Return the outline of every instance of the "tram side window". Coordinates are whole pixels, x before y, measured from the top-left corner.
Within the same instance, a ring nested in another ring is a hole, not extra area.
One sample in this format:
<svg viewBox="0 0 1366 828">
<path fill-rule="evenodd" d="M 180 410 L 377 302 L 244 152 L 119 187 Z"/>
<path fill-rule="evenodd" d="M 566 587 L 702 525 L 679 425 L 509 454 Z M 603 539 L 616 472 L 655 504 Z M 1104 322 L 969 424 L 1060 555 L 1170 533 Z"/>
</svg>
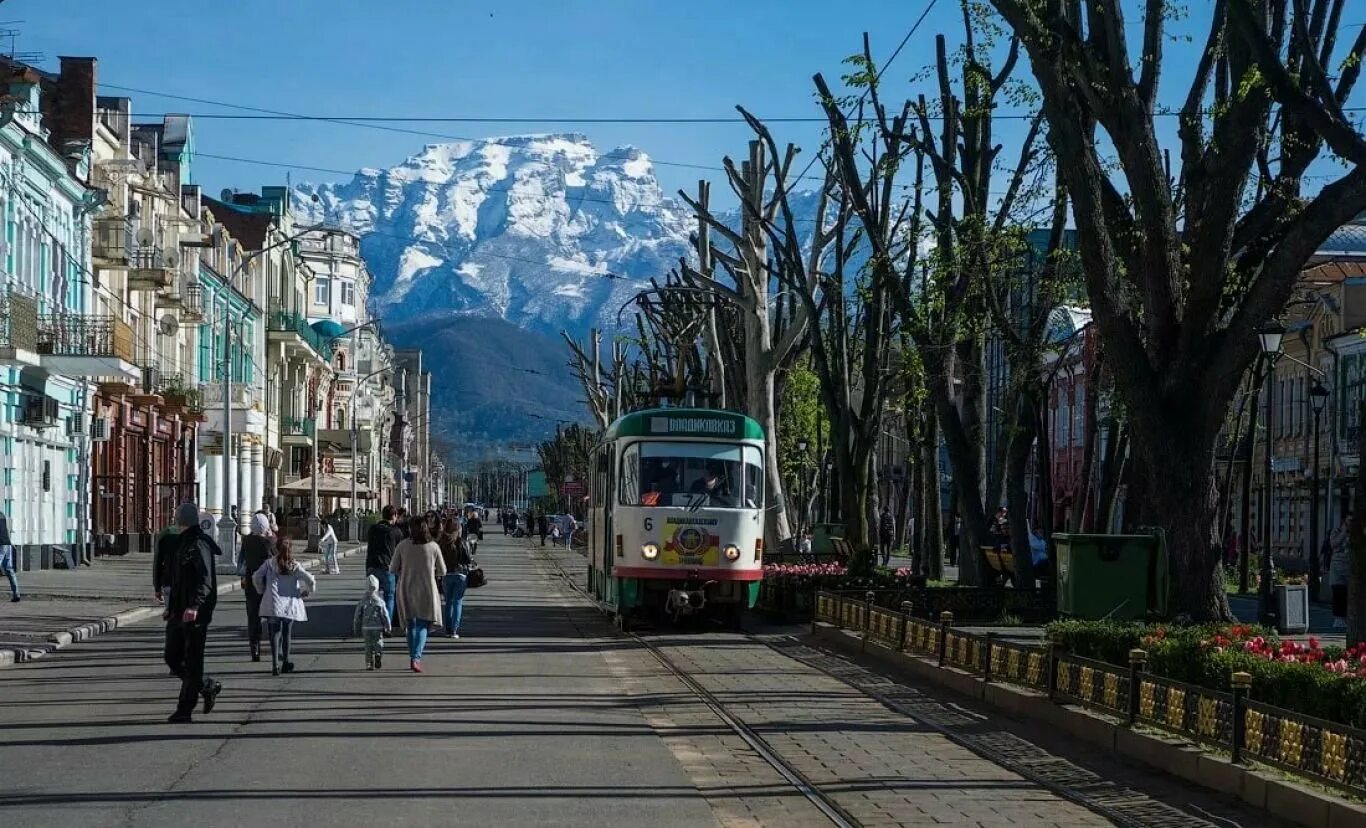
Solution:
<svg viewBox="0 0 1366 828">
<path fill-rule="evenodd" d="M 635 506 L 640 505 L 640 496 L 642 492 L 640 477 L 639 444 L 631 444 L 622 452 L 620 497 L 622 505 Z"/>
<path fill-rule="evenodd" d="M 754 447 L 732 444 L 705 443 L 647 442 L 632 445 L 623 456 L 623 479 L 622 502 L 629 505 L 652 506 L 683 506 L 704 505 L 717 508 L 759 508 L 763 501 L 761 451 Z"/>
</svg>

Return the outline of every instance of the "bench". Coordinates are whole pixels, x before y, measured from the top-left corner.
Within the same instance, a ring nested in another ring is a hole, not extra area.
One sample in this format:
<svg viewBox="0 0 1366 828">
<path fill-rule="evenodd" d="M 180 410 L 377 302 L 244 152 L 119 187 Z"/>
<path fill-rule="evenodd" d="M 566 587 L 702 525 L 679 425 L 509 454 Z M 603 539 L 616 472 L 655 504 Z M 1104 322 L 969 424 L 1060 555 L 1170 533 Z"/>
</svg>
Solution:
<svg viewBox="0 0 1366 828">
<path fill-rule="evenodd" d="M 981 546 L 980 548 L 989 570 L 993 573 L 992 580 L 998 581 L 1003 585 L 1007 583 L 1014 584 L 1015 574 L 1015 568 L 1014 557 L 1008 546 L 992 546 Z"/>
<path fill-rule="evenodd" d="M 853 549 L 846 539 L 833 536 L 830 540 L 834 553 L 835 560 L 843 564 L 847 565 L 853 560 Z"/>
</svg>

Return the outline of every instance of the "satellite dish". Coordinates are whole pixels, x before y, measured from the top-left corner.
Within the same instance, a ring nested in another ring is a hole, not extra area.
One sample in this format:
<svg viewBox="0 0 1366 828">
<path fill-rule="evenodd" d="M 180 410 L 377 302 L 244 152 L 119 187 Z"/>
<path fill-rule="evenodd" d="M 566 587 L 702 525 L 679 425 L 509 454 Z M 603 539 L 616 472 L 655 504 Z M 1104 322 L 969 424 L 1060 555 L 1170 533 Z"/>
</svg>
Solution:
<svg viewBox="0 0 1366 828">
<path fill-rule="evenodd" d="M 168 269 L 175 269 L 179 267 L 179 254 L 174 248 L 162 251 L 162 265 Z"/>
<path fill-rule="evenodd" d="M 143 227 L 138 230 L 135 236 L 136 244 L 140 247 L 149 247 L 153 245 L 155 241 L 155 235 L 150 228 Z"/>
<path fill-rule="evenodd" d="M 167 336 L 175 335 L 179 327 L 179 323 L 177 317 L 172 313 L 167 313 L 162 315 L 158 321 L 158 328 L 161 334 Z"/>
<path fill-rule="evenodd" d="M 236 193 L 230 188 L 224 188 L 220 194 L 220 200 L 224 202 L 230 202 Z"/>
</svg>

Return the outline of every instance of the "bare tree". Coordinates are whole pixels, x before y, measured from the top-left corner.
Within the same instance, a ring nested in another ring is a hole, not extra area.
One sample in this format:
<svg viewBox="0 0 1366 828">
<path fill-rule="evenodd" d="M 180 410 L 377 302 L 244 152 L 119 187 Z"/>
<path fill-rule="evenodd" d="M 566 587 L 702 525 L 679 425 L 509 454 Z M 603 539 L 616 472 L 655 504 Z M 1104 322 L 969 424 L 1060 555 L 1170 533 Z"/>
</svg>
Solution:
<svg viewBox="0 0 1366 828">
<path fill-rule="evenodd" d="M 792 165 L 798 150 L 791 145 L 780 155 L 770 139 L 750 141 L 748 157 L 738 169 L 729 157 L 724 160 L 729 183 L 740 201 L 741 227 L 735 230 L 710 209 L 709 188 L 704 182 L 696 197 L 679 192 L 698 217 L 700 229 L 697 239 L 698 265 L 683 261 L 679 265 L 684 285 L 730 305 L 738 316 L 743 342 L 745 411 L 763 427 L 766 437 L 765 472 L 769 505 L 765 523 L 766 545 L 775 549 L 792 536 L 778 456 L 777 413 L 777 376 L 798 354 L 814 314 L 805 306 L 775 294 L 774 284 L 807 284 L 814 281 L 817 268 L 832 240 L 823 230 L 799 234 L 790 221 L 776 234 L 776 217 L 792 185 Z M 706 330 L 716 315 L 707 309 L 695 318 Z M 793 247 L 810 252 L 795 263 L 785 253 Z M 752 127 L 766 135 L 758 120 L 741 110 Z M 825 212 L 823 194 L 817 216 Z M 723 244 L 712 242 L 713 233 Z M 718 278 L 717 266 L 725 278 Z"/>
<path fill-rule="evenodd" d="M 1335 55 L 1344 0 L 1215 0 L 1206 38 L 1179 114 L 1179 170 L 1174 170 L 1158 139 L 1155 121 L 1169 3 L 1146 0 L 1135 74 L 1122 0 L 990 0 L 1028 50 L 1061 174 L 1068 185 L 1094 320 L 1106 346 L 1117 392 L 1128 409 L 1144 513 L 1164 527 L 1175 562 L 1175 607 L 1200 619 L 1230 616 L 1219 573 L 1213 462 L 1219 429 L 1245 371 L 1257 354 L 1256 331 L 1284 306 L 1306 261 L 1337 227 L 1366 210 L 1366 142 L 1342 110 L 1360 75 L 1366 29 L 1360 29 L 1344 60 Z M 1350 166 L 1311 196 L 1305 191 L 1305 171 L 1326 149 Z M 1327 72 L 1336 60 L 1341 68 L 1334 80 Z M 1112 151 L 1119 164 L 1113 171 L 1105 155 Z"/>
</svg>

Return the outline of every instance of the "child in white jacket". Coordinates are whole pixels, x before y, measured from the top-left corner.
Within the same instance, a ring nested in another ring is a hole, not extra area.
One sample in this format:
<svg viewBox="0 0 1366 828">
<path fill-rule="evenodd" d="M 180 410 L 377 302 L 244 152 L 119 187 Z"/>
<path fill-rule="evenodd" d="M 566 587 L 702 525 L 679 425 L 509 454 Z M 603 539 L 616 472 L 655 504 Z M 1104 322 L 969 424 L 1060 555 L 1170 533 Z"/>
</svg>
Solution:
<svg viewBox="0 0 1366 828">
<path fill-rule="evenodd" d="M 383 599 L 379 594 L 379 582 L 376 576 L 370 574 L 367 578 L 367 590 L 365 595 L 356 605 L 353 617 L 353 634 L 363 637 L 366 667 L 368 671 L 381 669 L 383 644 L 383 635 L 391 630 L 391 620 Z"/>
<path fill-rule="evenodd" d="M 292 672 L 295 667 L 290 660 L 293 623 L 307 621 L 307 615 L 303 600 L 313 591 L 316 585 L 315 578 L 293 559 L 289 539 L 278 537 L 276 553 L 258 568 L 252 577 L 256 591 L 262 596 L 259 615 L 269 623 L 273 675 Z"/>
</svg>

